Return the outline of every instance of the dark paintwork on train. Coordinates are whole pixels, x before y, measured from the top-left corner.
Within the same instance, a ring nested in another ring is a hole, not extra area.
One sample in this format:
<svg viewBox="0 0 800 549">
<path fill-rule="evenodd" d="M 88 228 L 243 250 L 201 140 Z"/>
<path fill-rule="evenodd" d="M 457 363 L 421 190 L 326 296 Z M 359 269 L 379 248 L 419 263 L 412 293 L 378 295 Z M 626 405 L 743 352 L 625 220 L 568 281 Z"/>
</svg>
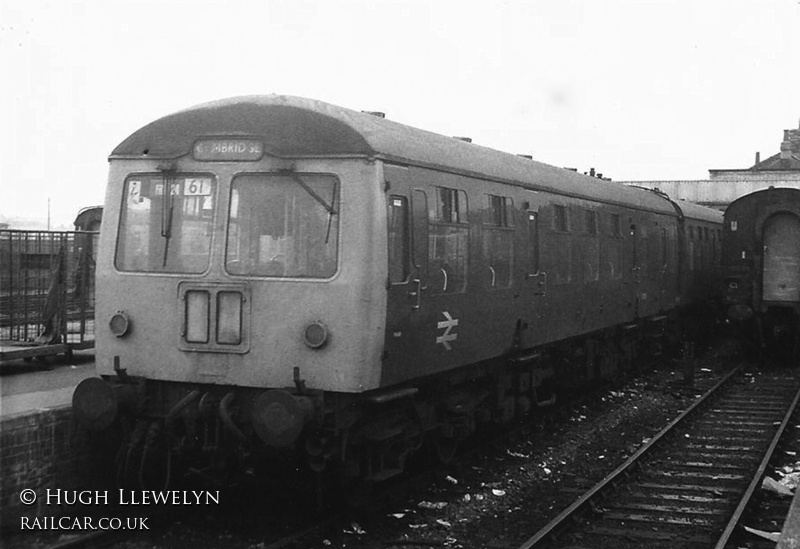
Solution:
<svg viewBox="0 0 800 549">
<path fill-rule="evenodd" d="M 746 339 L 755 341 L 762 347 L 773 345 L 797 349 L 798 316 L 800 312 L 800 189 L 788 188 L 770 188 L 743 196 L 731 203 L 725 211 L 724 222 L 722 267 L 723 271 L 723 301 L 729 319 L 743 330 Z"/>
</svg>

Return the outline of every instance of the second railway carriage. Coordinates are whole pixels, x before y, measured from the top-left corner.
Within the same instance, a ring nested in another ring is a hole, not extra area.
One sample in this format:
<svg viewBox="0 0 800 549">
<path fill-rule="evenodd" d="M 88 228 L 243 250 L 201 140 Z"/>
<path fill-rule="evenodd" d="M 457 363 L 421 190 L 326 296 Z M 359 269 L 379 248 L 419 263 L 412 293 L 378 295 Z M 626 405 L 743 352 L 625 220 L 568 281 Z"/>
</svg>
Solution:
<svg viewBox="0 0 800 549">
<path fill-rule="evenodd" d="M 406 456 L 428 441 L 443 460 L 449 458 L 456 443 L 484 424 L 504 423 L 553 402 L 555 390 L 610 376 L 632 363 L 642 340 L 662 334 L 664 325 L 696 300 L 714 267 L 720 213 L 671 201 L 664 195 L 597 179 L 317 101 L 285 96 L 258 96 L 222 100 L 174 113 L 138 130 L 112 152 L 98 264 L 97 363 L 100 376 L 77 387 L 73 404 L 82 423 L 96 429 L 118 428 L 128 433 L 127 453 L 147 458 L 147 433 L 169 431 L 167 452 L 209 465 L 255 460 L 265 448 L 295 453 L 315 471 L 334 466 L 346 479 L 379 480 L 401 472 Z"/>
<path fill-rule="evenodd" d="M 723 297 L 729 319 L 743 328 L 750 340 L 754 336 L 760 346 L 784 346 L 797 353 L 800 307 L 800 190 L 791 188 L 771 188 L 743 196 L 731 203 L 725 211 L 723 247 Z"/>
</svg>

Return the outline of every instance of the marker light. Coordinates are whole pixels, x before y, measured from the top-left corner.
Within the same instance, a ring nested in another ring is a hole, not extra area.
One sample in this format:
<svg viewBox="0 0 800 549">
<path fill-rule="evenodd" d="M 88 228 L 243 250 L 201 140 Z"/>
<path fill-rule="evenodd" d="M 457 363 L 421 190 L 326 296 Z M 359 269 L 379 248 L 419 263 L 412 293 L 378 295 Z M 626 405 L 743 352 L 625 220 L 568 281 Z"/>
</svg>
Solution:
<svg viewBox="0 0 800 549">
<path fill-rule="evenodd" d="M 320 348 L 327 342 L 329 335 L 328 329 L 325 324 L 319 321 L 314 321 L 305 328 L 303 335 L 304 341 L 306 345 L 314 349 Z"/>
<path fill-rule="evenodd" d="M 129 332 L 131 325 L 129 317 L 122 311 L 117 311 L 111 318 L 109 322 L 109 327 L 112 334 L 119 338 L 124 337 Z"/>
</svg>

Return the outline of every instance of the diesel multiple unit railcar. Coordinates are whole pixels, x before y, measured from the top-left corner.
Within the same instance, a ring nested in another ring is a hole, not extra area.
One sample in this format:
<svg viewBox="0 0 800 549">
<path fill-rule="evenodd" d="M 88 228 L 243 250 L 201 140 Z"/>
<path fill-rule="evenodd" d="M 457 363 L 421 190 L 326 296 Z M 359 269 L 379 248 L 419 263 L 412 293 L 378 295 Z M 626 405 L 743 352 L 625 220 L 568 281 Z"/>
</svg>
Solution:
<svg viewBox="0 0 800 549">
<path fill-rule="evenodd" d="M 745 336 L 763 348 L 773 347 L 776 351 L 778 346 L 797 353 L 800 307 L 800 188 L 770 188 L 742 196 L 730 204 L 724 213 L 724 222 L 722 268 L 723 300 L 729 319 L 743 329 Z"/>
<path fill-rule="evenodd" d="M 133 133 L 112 152 L 97 271 L 97 369 L 101 377 L 85 381 L 74 392 L 74 410 L 82 424 L 97 430 L 126 429 L 122 470 L 141 471 L 158 436 L 167 441 L 165 452 L 209 476 L 222 464 L 248 467 L 274 453 L 291 454 L 315 472 L 333 468 L 344 480 L 377 481 L 402 472 L 407 457 L 424 445 L 447 461 L 458 443 L 483 426 L 510 422 L 554 401 L 557 391 L 610 377 L 629 367 L 642 347 L 656 345 L 669 323 L 710 294 L 719 253 L 721 212 L 671 200 L 661 193 L 605 181 L 392 122 L 382 117 L 291 96 L 255 96 L 216 101 L 166 116 Z"/>
</svg>

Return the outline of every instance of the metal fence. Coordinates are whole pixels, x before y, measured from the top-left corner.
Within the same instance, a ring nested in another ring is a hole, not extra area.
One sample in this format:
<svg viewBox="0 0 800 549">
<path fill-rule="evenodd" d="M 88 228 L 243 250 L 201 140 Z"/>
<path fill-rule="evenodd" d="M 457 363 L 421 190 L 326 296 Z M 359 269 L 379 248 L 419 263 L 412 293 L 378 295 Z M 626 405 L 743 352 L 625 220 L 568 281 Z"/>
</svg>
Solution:
<svg viewBox="0 0 800 549">
<path fill-rule="evenodd" d="M 0 340 L 37 345 L 66 344 L 84 344 L 94 339 L 95 277 L 95 263 L 98 232 L 0 230 Z"/>
</svg>

